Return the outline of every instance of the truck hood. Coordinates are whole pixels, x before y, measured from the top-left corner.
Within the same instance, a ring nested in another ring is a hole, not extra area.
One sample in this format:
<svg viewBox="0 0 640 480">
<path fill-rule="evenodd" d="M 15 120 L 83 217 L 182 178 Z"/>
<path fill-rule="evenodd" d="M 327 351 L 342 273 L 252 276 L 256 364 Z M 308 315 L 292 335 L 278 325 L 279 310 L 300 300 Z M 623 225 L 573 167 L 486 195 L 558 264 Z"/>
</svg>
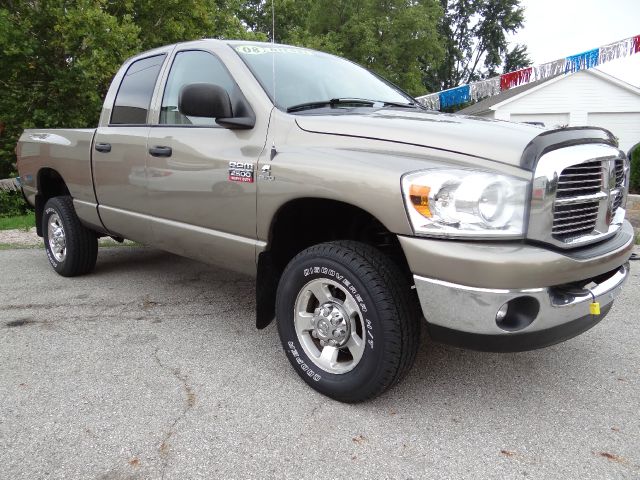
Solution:
<svg viewBox="0 0 640 480">
<path fill-rule="evenodd" d="M 362 109 L 348 113 L 296 115 L 296 122 L 302 130 L 313 133 L 336 135 L 408 144 L 457 153 L 490 160 L 518 167 L 525 167 L 521 162 L 525 147 L 537 136 L 544 132 L 542 128 L 529 125 L 457 115 L 411 110 L 386 108 L 376 110 Z"/>
</svg>

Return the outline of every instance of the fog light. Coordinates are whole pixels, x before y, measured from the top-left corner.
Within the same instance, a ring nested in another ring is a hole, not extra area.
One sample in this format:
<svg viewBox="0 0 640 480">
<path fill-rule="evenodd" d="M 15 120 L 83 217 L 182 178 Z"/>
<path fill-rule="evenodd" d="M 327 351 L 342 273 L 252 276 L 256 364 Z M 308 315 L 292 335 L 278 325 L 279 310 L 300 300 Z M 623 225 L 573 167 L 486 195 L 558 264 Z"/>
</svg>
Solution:
<svg viewBox="0 0 640 480">
<path fill-rule="evenodd" d="M 503 330 L 514 332 L 525 328 L 531 324 L 536 318 L 539 312 L 539 302 L 533 297 L 526 296 L 514 298 L 500 307 L 496 314 L 496 325 Z"/>
<path fill-rule="evenodd" d="M 501 322 L 507 315 L 508 311 L 508 303 L 505 303 L 498 311 L 496 315 L 496 320 L 497 322 Z"/>
</svg>

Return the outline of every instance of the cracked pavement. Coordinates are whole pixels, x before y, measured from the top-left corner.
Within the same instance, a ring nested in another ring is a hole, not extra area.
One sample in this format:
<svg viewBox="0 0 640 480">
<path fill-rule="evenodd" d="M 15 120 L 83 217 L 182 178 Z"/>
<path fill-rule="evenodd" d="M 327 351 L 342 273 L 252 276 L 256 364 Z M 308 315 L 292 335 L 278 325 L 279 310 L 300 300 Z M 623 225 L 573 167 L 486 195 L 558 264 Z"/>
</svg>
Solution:
<svg viewBox="0 0 640 480">
<path fill-rule="evenodd" d="M 630 281 L 608 318 L 592 330 L 563 344 L 537 351 L 514 354 L 478 353 L 435 344 L 425 337 L 414 368 L 405 381 L 378 399 L 359 405 L 341 405 L 314 392 L 299 379 L 284 356 L 274 324 L 262 331 L 254 330 L 254 291 L 252 279 L 155 250 L 128 248 L 101 248 L 95 273 L 70 280 L 55 275 L 41 250 L 0 250 L 0 479 L 63 479 L 310 478 L 554 478 L 640 478 L 640 349 L 637 266 L 633 263 Z"/>
</svg>

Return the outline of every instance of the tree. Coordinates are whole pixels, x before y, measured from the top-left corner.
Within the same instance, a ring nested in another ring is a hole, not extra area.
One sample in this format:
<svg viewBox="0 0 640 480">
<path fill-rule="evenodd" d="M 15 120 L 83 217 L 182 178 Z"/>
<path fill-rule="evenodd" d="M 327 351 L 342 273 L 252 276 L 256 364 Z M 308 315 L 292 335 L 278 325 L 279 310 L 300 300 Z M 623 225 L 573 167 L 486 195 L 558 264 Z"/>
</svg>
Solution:
<svg viewBox="0 0 640 480">
<path fill-rule="evenodd" d="M 7 176 L 13 169 L 13 148 L 22 129 L 37 126 L 52 126 L 86 127 L 97 119 L 101 97 L 105 91 L 108 79 L 113 73 L 114 65 L 133 53 L 140 46 L 136 38 L 140 30 L 128 19 L 119 19 L 104 12 L 99 2 L 83 0 L 72 2 L 42 0 L 5 2 L 6 8 L 0 8 L 0 69 L 3 73 L 0 84 L 3 93 L 0 97 L 0 122 L 5 124 L 5 132 L 0 138 L 0 178 Z"/>
<path fill-rule="evenodd" d="M 436 0 L 327 0 L 320 2 L 309 0 L 279 0 L 276 4 L 276 21 L 275 38 L 277 42 L 313 48 L 343 56 L 370 69 L 414 94 L 423 94 L 425 89 L 422 80 L 424 66 L 440 61 L 444 55 L 437 29 L 442 12 Z M 270 0 L 250 0 L 244 4 L 249 7 L 242 15 L 243 20 L 250 30 L 261 31 L 271 37 L 272 21 Z"/>
<path fill-rule="evenodd" d="M 252 38 L 257 36 L 247 31 L 234 13 L 239 4 L 228 2 L 200 2 L 195 0 L 3 0 L 0 4 L 0 104 L 0 123 L 4 128 L 0 135 L 0 179 L 9 176 L 14 170 L 15 156 L 13 152 L 20 133 L 25 128 L 92 127 L 97 124 L 104 96 L 113 76 L 125 59 L 132 55 L 151 48 L 179 41 L 210 37 Z"/>
<path fill-rule="evenodd" d="M 524 45 L 517 45 L 509 51 L 506 34 L 513 33 L 523 25 L 524 11 L 520 4 L 520 0 L 439 0 L 445 14 L 437 27 L 445 43 L 445 60 L 431 68 L 426 68 L 424 81 L 429 91 L 439 91 L 462 84 L 496 75 L 501 71 L 506 72 L 515 70 L 531 65 Z"/>
</svg>

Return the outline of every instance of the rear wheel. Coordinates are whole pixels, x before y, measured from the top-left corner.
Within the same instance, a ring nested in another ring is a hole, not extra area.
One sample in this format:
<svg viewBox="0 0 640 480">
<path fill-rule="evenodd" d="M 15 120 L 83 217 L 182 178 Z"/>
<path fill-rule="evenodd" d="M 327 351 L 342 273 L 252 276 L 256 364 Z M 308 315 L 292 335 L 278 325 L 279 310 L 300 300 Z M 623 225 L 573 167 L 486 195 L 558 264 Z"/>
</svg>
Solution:
<svg viewBox="0 0 640 480">
<path fill-rule="evenodd" d="M 47 256 L 51 265 L 58 274 L 69 277 L 90 273 L 94 268 L 96 263 L 98 246 L 96 233 L 83 226 L 76 214 L 71 197 L 67 196 L 50 198 L 45 205 L 42 220 L 42 228 Z"/>
<path fill-rule="evenodd" d="M 413 364 L 420 340 L 420 325 L 410 285 L 393 262 L 373 247 L 353 241 L 342 241 L 322 244 L 305 249 L 289 263 L 282 276 L 277 293 L 276 315 L 279 334 L 288 357 L 297 372 L 308 384 L 321 393 L 343 402 L 358 402 L 377 396 L 403 378 Z"/>
</svg>

